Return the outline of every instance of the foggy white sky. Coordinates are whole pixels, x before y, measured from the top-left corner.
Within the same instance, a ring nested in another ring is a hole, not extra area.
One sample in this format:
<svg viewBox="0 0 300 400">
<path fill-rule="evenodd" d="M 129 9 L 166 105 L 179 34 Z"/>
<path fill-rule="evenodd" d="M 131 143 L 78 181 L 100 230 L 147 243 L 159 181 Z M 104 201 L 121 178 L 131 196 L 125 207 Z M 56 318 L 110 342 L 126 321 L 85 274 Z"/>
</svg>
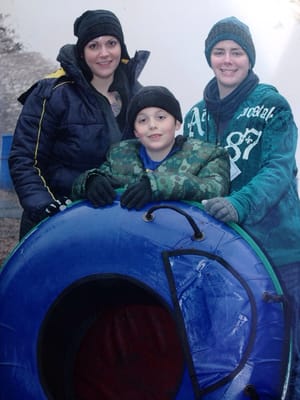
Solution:
<svg viewBox="0 0 300 400">
<path fill-rule="evenodd" d="M 256 46 L 257 60 L 254 69 L 262 82 L 273 83 L 291 104 L 299 128 L 300 126 L 300 80 L 299 76 L 300 66 L 299 46 L 300 40 L 300 20 L 296 22 L 290 0 L 253 0 L 249 2 L 242 0 L 212 0 L 204 3 L 198 0 L 120 0 L 54 0 L 47 2 L 36 0 L 1 0 L 0 13 L 10 15 L 8 21 L 27 50 L 42 52 L 44 57 L 54 62 L 59 48 L 66 43 L 73 43 L 77 40 L 73 35 L 73 22 L 85 9 L 109 9 L 116 13 L 122 24 L 128 49 L 131 55 L 138 49 L 146 49 L 151 51 L 151 56 L 140 78 L 142 84 L 159 84 L 169 87 L 179 99 L 184 113 L 197 101 L 202 97 L 203 88 L 212 75 L 204 56 L 204 41 L 211 26 L 219 19 L 234 15 L 249 25 Z M 300 166 L 300 143 L 297 158 Z"/>
</svg>

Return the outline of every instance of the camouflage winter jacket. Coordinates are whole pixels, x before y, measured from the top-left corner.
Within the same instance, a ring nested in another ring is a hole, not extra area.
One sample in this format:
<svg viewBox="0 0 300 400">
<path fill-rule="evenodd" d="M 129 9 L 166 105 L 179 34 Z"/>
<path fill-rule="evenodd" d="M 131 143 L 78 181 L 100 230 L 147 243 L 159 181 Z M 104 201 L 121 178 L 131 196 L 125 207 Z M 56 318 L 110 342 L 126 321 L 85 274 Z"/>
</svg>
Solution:
<svg viewBox="0 0 300 400">
<path fill-rule="evenodd" d="M 195 139 L 182 140 L 182 136 L 177 136 L 174 147 L 177 151 L 171 151 L 169 156 L 154 170 L 145 169 L 140 154 L 140 142 L 135 139 L 123 141 L 118 144 L 113 145 L 107 155 L 107 159 L 99 168 L 89 170 L 79 176 L 73 184 L 72 196 L 74 200 L 85 198 L 86 188 L 86 183 L 89 177 L 93 175 L 105 175 L 112 176 L 118 179 L 121 187 L 125 188 L 130 184 L 137 182 L 145 175 L 149 178 L 153 195 L 153 200 L 187 200 L 200 202 L 203 199 L 226 195 L 229 191 L 230 173 L 229 157 L 226 150 L 221 147 Z"/>
</svg>

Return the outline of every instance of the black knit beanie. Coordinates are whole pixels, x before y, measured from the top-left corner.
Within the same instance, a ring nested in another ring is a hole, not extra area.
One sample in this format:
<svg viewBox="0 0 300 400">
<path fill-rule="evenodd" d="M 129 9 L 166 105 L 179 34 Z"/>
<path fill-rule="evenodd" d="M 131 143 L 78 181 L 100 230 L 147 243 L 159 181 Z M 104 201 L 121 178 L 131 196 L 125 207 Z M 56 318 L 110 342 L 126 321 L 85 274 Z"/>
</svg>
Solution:
<svg viewBox="0 0 300 400">
<path fill-rule="evenodd" d="M 124 38 L 122 28 L 119 20 L 113 12 L 106 10 L 89 10 L 84 12 L 81 16 L 76 19 L 74 23 L 74 34 L 78 39 L 76 45 L 80 56 L 83 52 L 84 46 L 90 41 L 97 37 L 106 35 L 115 37 L 119 40 L 121 47 L 122 51 L 121 56 L 124 59 L 128 59 L 130 58 L 128 54 L 126 46 L 124 42 Z"/>
<path fill-rule="evenodd" d="M 249 28 L 248 26 L 235 17 L 232 16 L 221 20 L 216 23 L 211 29 L 205 42 L 205 54 L 208 64 L 211 66 L 210 58 L 213 47 L 219 42 L 225 40 L 232 40 L 239 44 L 247 54 L 249 58 L 251 64 L 251 68 L 253 68 L 255 63 L 256 54 L 255 49 Z"/>
<path fill-rule="evenodd" d="M 162 109 L 174 116 L 174 118 L 180 122 L 182 122 L 182 115 L 180 105 L 178 101 L 172 93 L 166 88 L 162 86 L 145 86 L 138 91 L 131 100 L 128 107 L 127 114 L 127 120 L 130 127 L 134 130 L 134 124 L 136 116 L 142 109 L 149 107 L 157 107 Z"/>
</svg>

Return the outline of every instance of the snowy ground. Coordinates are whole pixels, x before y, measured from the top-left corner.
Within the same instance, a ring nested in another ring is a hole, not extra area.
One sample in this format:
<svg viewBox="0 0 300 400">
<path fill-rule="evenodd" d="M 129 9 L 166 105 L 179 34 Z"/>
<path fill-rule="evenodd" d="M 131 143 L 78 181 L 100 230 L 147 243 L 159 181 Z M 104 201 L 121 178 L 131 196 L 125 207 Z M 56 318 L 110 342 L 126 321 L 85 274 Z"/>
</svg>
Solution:
<svg viewBox="0 0 300 400">
<path fill-rule="evenodd" d="M 21 209 L 16 196 L 15 192 L 9 191 L 0 190 L 0 264 L 1 266 L 5 259 L 17 244 L 18 242 L 18 236 L 20 219 L 21 213 Z"/>
</svg>

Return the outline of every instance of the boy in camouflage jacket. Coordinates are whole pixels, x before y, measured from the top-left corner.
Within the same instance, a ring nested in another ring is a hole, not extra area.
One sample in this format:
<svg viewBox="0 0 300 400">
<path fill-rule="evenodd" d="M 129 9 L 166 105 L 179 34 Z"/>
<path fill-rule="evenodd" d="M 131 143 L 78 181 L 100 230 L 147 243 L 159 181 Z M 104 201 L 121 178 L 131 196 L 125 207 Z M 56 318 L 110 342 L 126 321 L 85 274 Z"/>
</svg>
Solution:
<svg viewBox="0 0 300 400">
<path fill-rule="evenodd" d="M 141 89 L 133 98 L 129 106 L 127 115 L 128 123 L 132 128 L 137 139 L 126 140 L 112 146 L 107 155 L 107 159 L 99 168 L 89 170 L 79 176 L 73 184 L 72 196 L 73 200 L 88 198 L 95 207 L 112 204 L 116 196 L 115 188 L 126 188 L 120 199 L 121 206 L 128 208 L 140 209 L 147 203 L 152 201 L 175 200 L 187 200 L 201 202 L 201 200 L 228 194 L 229 189 L 230 173 L 229 157 L 226 150 L 219 146 L 194 139 L 188 139 L 180 135 L 176 136 L 176 132 L 181 128 L 182 116 L 179 103 L 172 93 L 164 87 L 158 86 L 149 86 Z"/>
</svg>

